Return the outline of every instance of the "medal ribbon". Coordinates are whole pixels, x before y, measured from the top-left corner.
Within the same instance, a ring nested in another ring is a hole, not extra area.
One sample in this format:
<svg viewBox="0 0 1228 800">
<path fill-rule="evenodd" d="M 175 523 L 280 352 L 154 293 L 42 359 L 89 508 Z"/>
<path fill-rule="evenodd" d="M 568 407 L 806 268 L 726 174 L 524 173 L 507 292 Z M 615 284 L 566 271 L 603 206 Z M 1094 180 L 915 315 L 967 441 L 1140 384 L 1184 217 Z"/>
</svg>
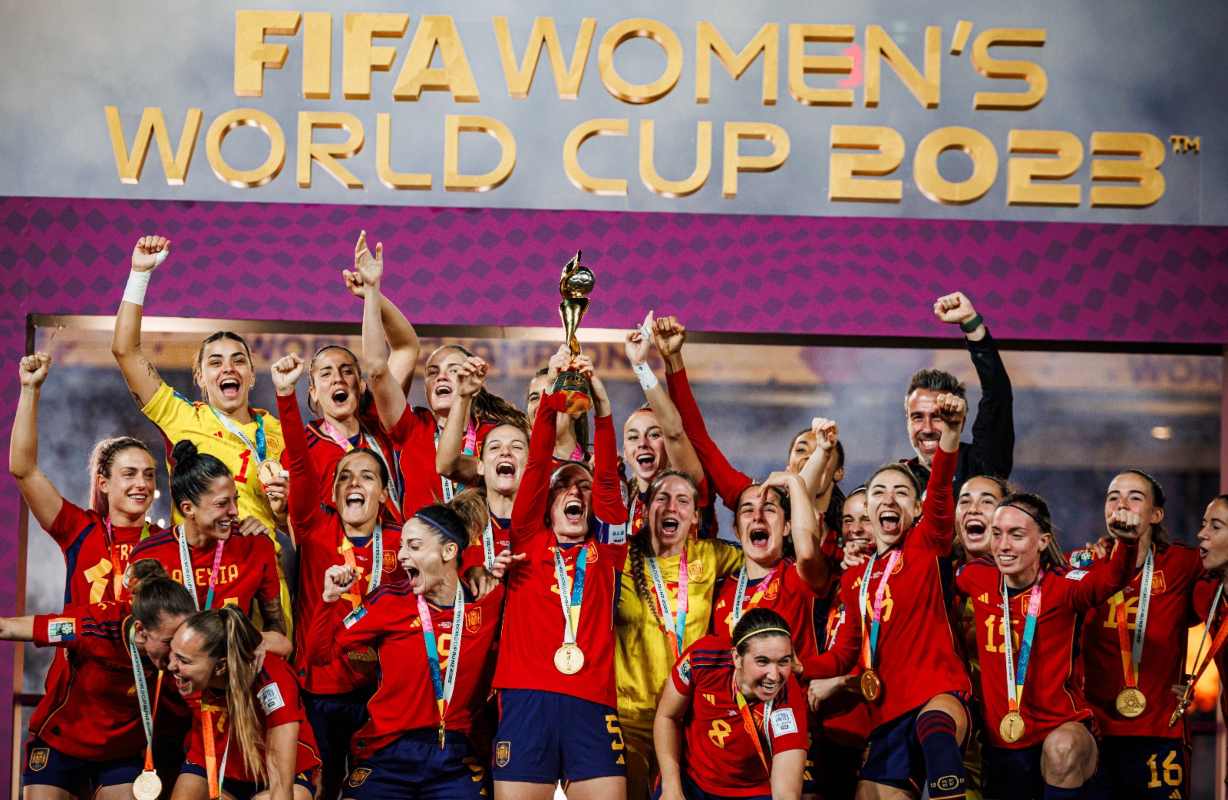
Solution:
<svg viewBox="0 0 1228 800">
<path fill-rule="evenodd" d="M 363 448 L 373 453 L 384 465 L 389 477 L 389 504 L 396 513 L 395 518 L 400 519 L 404 490 L 400 473 L 386 457 L 376 438 L 360 429 L 360 440 Z M 356 447 L 342 431 L 327 420 L 321 420 L 318 427 L 321 433 L 340 447 L 347 454 Z"/>
<path fill-rule="evenodd" d="M 370 542 L 371 554 L 371 566 L 366 593 L 369 594 L 379 587 L 381 579 L 383 566 L 383 548 L 382 524 L 377 522 L 373 530 Z M 356 558 L 354 554 L 355 546 L 349 537 L 343 533 L 342 538 L 341 553 L 347 567 L 357 570 Z"/>
<path fill-rule="evenodd" d="M 264 427 L 264 414 L 255 414 L 256 431 L 254 444 L 236 422 L 210 405 L 208 406 L 220 424 L 237 437 L 257 456 L 258 463 L 267 460 L 267 442 Z"/>
<path fill-rule="evenodd" d="M 476 454 L 477 444 L 477 429 L 471 418 L 467 421 L 462 452 L 466 455 L 472 456 Z M 457 492 L 454 483 L 446 477 L 440 476 L 444 502 L 449 504 Z M 437 451 L 441 433 L 437 423 L 434 439 L 436 451 Z"/>
<path fill-rule="evenodd" d="M 144 771 L 153 771 L 152 747 L 154 718 L 160 697 L 160 691 L 164 673 L 159 669 L 154 700 L 151 707 L 146 677 L 137 647 L 129 630 L 128 647 L 133 669 L 134 680 L 139 709 L 147 742 Z"/>
<path fill-rule="evenodd" d="M 882 618 L 882 610 L 890 577 L 902 554 L 901 550 L 897 548 L 891 552 L 876 591 L 872 607 L 869 606 L 869 585 L 872 579 L 873 569 L 879 555 L 877 550 L 872 554 L 865 570 L 859 593 L 860 612 L 863 623 L 862 648 L 863 666 L 867 671 L 874 667 Z M 870 622 L 868 636 L 865 622 L 868 618 Z"/>
<path fill-rule="evenodd" d="M 198 598 L 190 552 L 182 526 L 177 526 L 179 552 L 183 577 L 183 584 L 188 590 L 198 611 L 202 610 Z M 207 593 L 204 609 L 211 609 L 220 570 L 221 562 L 226 539 L 217 542 L 208 583 Z"/>
<path fill-rule="evenodd" d="M 1024 630 L 1022 635 L 1017 670 L 1015 663 L 1012 630 L 1010 618 L 1010 596 L 1004 579 L 1002 585 L 1004 648 L 1008 711 L 1017 712 L 1021 702 L 1041 601 L 1041 586 L 1044 576 L 1043 570 L 1038 576 L 1030 592 Z"/>
<path fill-rule="evenodd" d="M 214 720 L 212 707 L 207 707 L 202 699 L 202 721 L 208 790 L 211 800 L 220 800 L 222 796 L 222 787 L 224 783 L 226 766 L 230 744 L 230 736 L 228 731 L 226 744 L 219 768 L 216 752 L 216 746 L 213 720 Z"/>
<path fill-rule="evenodd" d="M 111 520 L 108 516 L 104 521 L 105 542 L 108 552 L 112 574 L 112 585 L 113 599 L 119 601 L 124 584 L 123 579 L 124 570 L 120 568 L 120 557 L 115 542 Z M 143 525 L 139 541 L 143 541 L 150 536 L 150 524 L 146 521 Z"/>
<path fill-rule="evenodd" d="M 444 749 L 446 711 L 453 695 L 461 652 L 465 607 L 462 585 L 458 582 L 453 608 L 452 637 L 449 650 L 446 672 L 441 676 L 438 642 L 428 602 L 422 595 L 417 595 L 417 605 L 423 631 L 423 638 L 433 687 L 439 713 L 439 738 L 440 748 Z"/>
<path fill-rule="evenodd" d="M 688 589 L 689 579 L 686 549 L 685 545 L 679 559 L 678 575 L 677 614 L 671 611 L 667 591 L 657 558 L 652 556 L 647 559 L 661 613 L 666 635 L 677 655 L 681 655 L 684 648 L 686 621 L 688 606 Z"/>
<path fill-rule="evenodd" d="M 744 614 L 744 605 L 748 605 L 750 609 L 757 608 L 784 562 L 781 561 L 761 579 L 753 595 L 746 601 L 745 596 L 749 581 L 746 565 L 741 566 L 736 586 L 730 626 L 730 632 Z"/>
<path fill-rule="evenodd" d="M 583 599 L 583 594 L 587 564 L 588 545 L 580 545 L 580 552 L 576 560 L 573 583 L 568 581 L 565 563 L 562 556 L 561 547 L 555 547 L 553 552 L 555 564 L 556 581 L 565 622 L 564 644 L 575 644 L 577 640 L 578 628 Z"/>
<path fill-rule="evenodd" d="M 1196 684 L 1220 650 L 1228 636 L 1228 618 L 1223 622 L 1214 636 L 1209 650 L 1206 655 L 1205 660 L 1201 661 L 1203 649 L 1216 616 L 1217 611 L 1224 589 L 1222 582 L 1217 591 L 1204 627 L 1204 632 L 1195 655 L 1194 661 L 1196 668 L 1190 680 L 1190 686 Z"/>
<path fill-rule="evenodd" d="M 1130 641 L 1128 615 L 1124 592 L 1119 592 L 1115 595 L 1116 605 L 1116 625 L 1125 681 L 1125 685 L 1130 688 L 1137 688 L 1152 589 L 1152 580 L 1154 572 L 1154 547 L 1148 550 L 1143 564 L 1133 642 Z"/>
<path fill-rule="evenodd" d="M 771 753 L 770 732 L 770 717 L 773 701 L 765 702 L 763 714 L 764 727 L 763 731 L 755 724 L 753 714 L 745 698 L 734 681 L 733 692 L 738 709 L 747 731 L 752 737 L 756 751 L 765 769 L 770 777 L 771 771 L 769 757 Z"/>
<path fill-rule="evenodd" d="M 488 520 L 482 535 L 482 542 L 484 558 L 484 567 L 489 572 L 493 570 L 496 555 L 493 531 L 493 518 Z"/>
</svg>

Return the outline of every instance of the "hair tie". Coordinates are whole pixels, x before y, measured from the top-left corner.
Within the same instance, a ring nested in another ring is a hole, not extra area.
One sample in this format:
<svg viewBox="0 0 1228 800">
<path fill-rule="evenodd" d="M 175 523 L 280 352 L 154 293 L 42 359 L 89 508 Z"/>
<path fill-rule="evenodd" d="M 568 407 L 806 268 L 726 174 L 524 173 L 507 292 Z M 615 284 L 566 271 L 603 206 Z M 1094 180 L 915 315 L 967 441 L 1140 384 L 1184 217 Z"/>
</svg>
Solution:
<svg viewBox="0 0 1228 800">
<path fill-rule="evenodd" d="M 441 535 L 447 540 L 456 544 L 462 549 L 468 544 L 468 540 L 463 540 L 447 527 L 427 516 L 420 513 L 415 513 L 412 518 L 428 525 Z"/>
<path fill-rule="evenodd" d="M 778 627 L 769 627 L 754 630 L 742 636 L 735 644 L 735 648 L 740 647 L 745 641 L 754 636 L 770 633 L 778 633 L 791 638 L 791 633 L 786 629 Z"/>
</svg>

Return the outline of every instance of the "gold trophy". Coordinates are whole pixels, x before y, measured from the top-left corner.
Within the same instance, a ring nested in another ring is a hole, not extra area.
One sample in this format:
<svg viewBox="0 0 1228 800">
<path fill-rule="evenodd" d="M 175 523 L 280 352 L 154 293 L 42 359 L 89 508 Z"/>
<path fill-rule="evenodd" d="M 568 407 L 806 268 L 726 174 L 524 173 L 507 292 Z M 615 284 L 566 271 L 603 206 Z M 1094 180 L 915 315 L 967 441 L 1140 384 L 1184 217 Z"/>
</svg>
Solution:
<svg viewBox="0 0 1228 800">
<path fill-rule="evenodd" d="M 589 305 L 588 296 L 595 286 L 595 277 L 592 271 L 580 262 L 582 252 L 578 251 L 564 267 L 560 279 L 559 288 L 562 299 L 559 309 L 566 342 L 573 357 L 580 354 L 580 345 L 576 337 L 577 329 Z M 563 392 L 567 401 L 566 414 L 575 415 L 588 412 L 592 404 L 588 379 L 578 371 L 569 369 L 561 372 L 558 376 L 554 388 L 554 392 Z"/>
</svg>

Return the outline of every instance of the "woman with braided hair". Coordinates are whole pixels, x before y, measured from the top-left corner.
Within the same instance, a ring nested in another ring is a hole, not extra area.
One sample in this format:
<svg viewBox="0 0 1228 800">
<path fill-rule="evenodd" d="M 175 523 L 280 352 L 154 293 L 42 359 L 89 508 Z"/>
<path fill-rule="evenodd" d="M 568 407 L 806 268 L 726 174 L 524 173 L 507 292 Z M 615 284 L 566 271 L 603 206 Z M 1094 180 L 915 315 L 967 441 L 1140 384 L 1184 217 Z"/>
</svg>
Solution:
<svg viewBox="0 0 1228 800">
<path fill-rule="evenodd" d="M 668 469 L 656 476 L 645 494 L 647 509 L 642 530 L 631 539 L 615 617 L 617 632 L 615 657 L 618 712 L 626 748 L 629 798 L 645 798 L 657 771 L 651 731 L 656 707 L 670 670 L 684 649 L 705 634 L 712 609 L 716 580 L 735 573 L 742 564 L 742 552 L 726 542 L 694 537 L 699 524 L 699 490 L 687 474 Z"/>
</svg>

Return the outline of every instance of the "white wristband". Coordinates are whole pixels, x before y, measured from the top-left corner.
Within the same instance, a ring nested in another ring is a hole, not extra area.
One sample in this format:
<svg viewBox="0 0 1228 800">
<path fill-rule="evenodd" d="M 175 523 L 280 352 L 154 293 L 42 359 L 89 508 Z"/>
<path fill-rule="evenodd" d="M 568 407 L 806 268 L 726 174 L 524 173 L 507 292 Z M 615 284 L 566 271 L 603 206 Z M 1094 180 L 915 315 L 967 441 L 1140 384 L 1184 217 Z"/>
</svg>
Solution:
<svg viewBox="0 0 1228 800">
<path fill-rule="evenodd" d="M 151 279 L 152 271 L 139 272 L 133 269 L 130 273 L 124 292 L 122 300 L 139 306 L 143 305 L 148 285 Z"/>
<path fill-rule="evenodd" d="M 657 386 L 659 382 L 655 374 L 646 362 L 633 365 L 633 370 L 643 390 L 646 392 Z"/>
</svg>

